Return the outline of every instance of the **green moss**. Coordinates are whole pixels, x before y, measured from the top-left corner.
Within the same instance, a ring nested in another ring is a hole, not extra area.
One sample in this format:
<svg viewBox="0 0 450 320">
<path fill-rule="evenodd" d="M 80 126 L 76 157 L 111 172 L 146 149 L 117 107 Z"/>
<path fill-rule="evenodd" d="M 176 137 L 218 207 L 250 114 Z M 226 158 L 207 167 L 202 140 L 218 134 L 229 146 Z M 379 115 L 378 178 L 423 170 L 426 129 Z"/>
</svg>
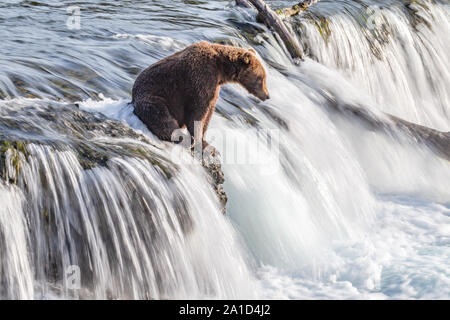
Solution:
<svg viewBox="0 0 450 320">
<path fill-rule="evenodd" d="M 328 42 L 331 35 L 331 31 L 330 27 L 329 22 L 325 17 L 321 17 L 320 20 L 320 22 L 316 21 L 314 21 L 315 24 L 317 28 L 323 39 L 327 42 Z"/>
<path fill-rule="evenodd" d="M 20 152 L 24 154 L 24 156 L 28 157 L 28 152 L 26 148 L 26 144 L 25 143 L 21 141 L 17 141 L 16 143 L 15 141 L 15 149 Z"/>
<path fill-rule="evenodd" d="M 5 140 L 1 140 L 3 141 L 0 141 L 0 152 L 5 153 L 11 146 L 11 142 Z"/>
<path fill-rule="evenodd" d="M 87 170 L 92 169 L 98 165 L 105 166 L 107 162 L 111 157 L 108 153 L 104 152 L 101 148 L 95 145 L 91 146 L 85 143 L 80 142 L 80 143 L 76 145 L 74 149 L 78 154 L 78 160 L 83 169 Z"/>
<path fill-rule="evenodd" d="M 164 160 L 159 157 L 150 150 L 138 145 L 118 143 L 119 144 L 108 144 L 104 145 L 99 143 L 85 143 L 81 141 L 73 147 L 78 155 L 78 160 L 81 166 L 85 170 L 93 169 L 98 166 L 106 166 L 108 161 L 112 158 L 117 157 L 129 157 L 142 159 L 150 162 L 154 166 L 160 169 L 164 176 L 168 179 L 172 178 L 173 174 L 170 167 L 164 164 Z"/>
<path fill-rule="evenodd" d="M 6 181 L 7 179 L 9 183 L 16 184 L 20 173 L 21 167 L 21 156 L 27 158 L 29 154 L 26 148 L 26 144 L 21 141 L 16 141 L 0 140 L 0 178 Z M 14 174 L 12 178 L 7 175 L 6 168 L 6 155 L 9 150 L 11 153 L 11 162 L 14 170 Z"/>
<path fill-rule="evenodd" d="M 45 223 L 47 224 L 45 225 L 49 225 L 50 223 L 50 217 L 49 212 L 46 208 L 43 213 Z"/>
<path fill-rule="evenodd" d="M 158 167 L 163 174 L 164 174 L 167 179 L 171 179 L 173 177 L 173 173 L 171 171 L 168 166 L 164 165 L 161 160 L 158 159 L 155 154 L 153 154 L 150 150 L 140 147 L 127 147 L 128 151 L 131 152 L 131 156 L 134 156 L 148 161 L 154 166 Z"/>
<path fill-rule="evenodd" d="M 161 163 L 159 160 L 153 158 L 149 161 L 153 164 L 151 165 L 158 167 L 165 176 L 167 179 L 171 179 L 173 176 L 173 175 L 169 168 Z"/>
</svg>

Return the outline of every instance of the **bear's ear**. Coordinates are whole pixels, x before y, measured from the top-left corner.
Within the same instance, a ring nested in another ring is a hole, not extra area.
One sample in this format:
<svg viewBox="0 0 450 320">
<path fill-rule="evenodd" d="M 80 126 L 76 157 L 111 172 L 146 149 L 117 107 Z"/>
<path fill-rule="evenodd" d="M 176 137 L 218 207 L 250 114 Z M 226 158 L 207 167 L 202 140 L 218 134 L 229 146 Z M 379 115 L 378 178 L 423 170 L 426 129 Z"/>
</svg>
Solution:
<svg viewBox="0 0 450 320">
<path fill-rule="evenodd" d="M 254 56 L 254 54 L 248 51 L 244 53 L 241 58 L 244 64 L 248 65 L 249 63 L 250 65 L 251 60 Z"/>
<path fill-rule="evenodd" d="M 251 49 L 248 49 L 248 51 L 254 54 L 256 54 L 256 52 L 253 48 L 249 48 Z"/>
</svg>

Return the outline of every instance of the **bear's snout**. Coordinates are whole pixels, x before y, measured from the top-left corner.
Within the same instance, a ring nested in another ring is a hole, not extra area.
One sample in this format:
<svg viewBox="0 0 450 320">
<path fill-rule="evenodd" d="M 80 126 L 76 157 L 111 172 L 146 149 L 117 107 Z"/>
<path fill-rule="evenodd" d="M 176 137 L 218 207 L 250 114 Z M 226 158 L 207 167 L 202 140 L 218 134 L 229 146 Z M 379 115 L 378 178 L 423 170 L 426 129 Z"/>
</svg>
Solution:
<svg viewBox="0 0 450 320">
<path fill-rule="evenodd" d="M 256 94 L 255 94 L 257 98 L 261 100 L 262 101 L 264 101 L 270 99 L 270 96 L 268 92 L 262 91 L 260 91 Z"/>
<path fill-rule="evenodd" d="M 259 98 L 263 101 L 270 99 L 270 95 L 267 93 L 265 93 L 263 97 Z"/>
</svg>

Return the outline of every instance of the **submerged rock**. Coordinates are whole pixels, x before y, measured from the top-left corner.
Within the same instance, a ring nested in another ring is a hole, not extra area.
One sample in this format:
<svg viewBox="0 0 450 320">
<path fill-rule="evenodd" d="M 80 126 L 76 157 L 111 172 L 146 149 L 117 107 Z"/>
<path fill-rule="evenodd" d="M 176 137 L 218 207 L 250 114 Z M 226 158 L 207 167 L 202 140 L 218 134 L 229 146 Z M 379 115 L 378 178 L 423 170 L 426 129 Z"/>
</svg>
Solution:
<svg viewBox="0 0 450 320">
<path fill-rule="evenodd" d="M 66 105 L 55 103 L 32 103 L 31 105 L 17 106 L 14 102 L 4 103 L 0 112 L 0 152 L 3 162 L 7 152 L 26 154 L 26 146 L 31 143 L 52 146 L 55 150 L 63 151 L 69 148 L 77 153 L 79 162 L 84 169 L 91 169 L 97 166 L 104 166 L 108 160 L 114 157 L 127 157 L 146 158 L 161 169 L 169 177 L 168 160 L 155 151 L 159 149 L 145 136 L 140 134 L 121 122 L 108 119 L 99 114 L 92 114 L 81 111 L 74 105 Z M 145 146 L 154 148 L 155 152 Z"/>
</svg>

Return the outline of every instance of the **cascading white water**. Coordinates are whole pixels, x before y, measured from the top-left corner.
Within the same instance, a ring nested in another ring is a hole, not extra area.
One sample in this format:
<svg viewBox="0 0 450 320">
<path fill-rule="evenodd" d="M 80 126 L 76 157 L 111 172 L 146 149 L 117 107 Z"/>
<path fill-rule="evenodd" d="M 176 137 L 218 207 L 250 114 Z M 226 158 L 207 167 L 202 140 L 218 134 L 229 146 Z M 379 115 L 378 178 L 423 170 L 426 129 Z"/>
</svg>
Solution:
<svg viewBox="0 0 450 320">
<path fill-rule="evenodd" d="M 337 14 L 327 17 L 322 27 L 329 31 L 320 33 L 315 23 L 302 23 L 302 38 L 312 55 L 322 64 L 339 72 L 344 77 L 349 80 L 354 88 L 370 95 L 379 110 L 389 112 L 406 120 L 432 127 L 441 130 L 448 131 L 450 119 L 449 105 L 450 101 L 450 60 L 448 56 L 450 44 L 446 37 L 450 32 L 450 22 L 448 4 L 430 1 L 412 2 L 407 8 L 396 1 L 387 1 L 380 3 L 368 1 L 358 4 L 344 1 L 344 7 L 351 14 Z M 342 11 L 342 1 L 333 5 L 327 5 L 327 11 L 338 5 Z M 361 26 L 364 16 L 367 21 Z"/>
<path fill-rule="evenodd" d="M 0 264 L 0 278 L 1 288 L 0 293 L 2 297 L 7 297 L 15 299 L 29 299 L 33 298 L 33 280 L 32 269 L 27 248 L 28 242 L 26 221 L 22 210 L 23 196 L 20 191 L 15 188 L 5 186 L 0 184 L 0 220 L 0 250 L 2 261 Z"/>
<path fill-rule="evenodd" d="M 113 157 L 103 166 L 84 169 L 73 149 L 32 144 L 27 147 L 28 161 L 22 161 L 19 177 L 11 156 L 8 169 L 12 179 L 19 178 L 17 185 L 0 185 L 0 238 L 5 245 L 1 245 L 0 282 L 6 284 L 0 294 L 8 298 L 40 298 L 74 296 L 64 279 L 65 268 L 73 264 L 81 266 L 82 284 L 81 297 L 108 298 L 450 298 L 450 165 L 427 148 L 402 135 L 394 136 L 368 130 L 354 118 L 332 112 L 327 107 L 330 101 L 361 106 L 382 117 L 381 111 L 440 130 L 449 131 L 450 45 L 446 38 L 450 30 L 450 5 L 445 2 L 428 1 L 412 4 L 415 14 L 405 9 L 403 1 L 322 1 L 290 22 L 310 56 L 299 66 L 292 64 L 275 37 L 266 32 L 255 36 L 256 48 L 267 69 L 270 100 L 255 104 L 240 87 L 232 85 L 223 89 L 207 137 L 222 154 L 228 199 L 226 218 L 220 214 L 216 198 L 200 165 L 194 162 L 169 165 L 174 174 L 170 180 L 156 167 L 141 158 Z M 103 113 L 110 118 L 120 120 L 149 136 L 152 142 L 159 143 L 133 114 L 127 102 L 101 97 L 101 101 L 79 101 L 82 110 Z M 168 54 L 188 44 L 181 40 L 153 35 L 133 35 L 119 34 L 112 39 L 143 42 Z M 251 11 L 233 8 L 227 13 L 242 23 L 254 17 Z M 230 155 L 229 144 L 248 151 L 242 162 Z M 257 144 L 258 159 L 268 160 L 262 165 L 246 162 Z M 185 151 L 163 144 L 161 153 L 167 157 L 174 149 L 179 158 Z M 366 19 L 371 5 L 383 5 L 374 20 Z M 270 146 L 265 129 L 272 129 L 278 143 Z M 244 46 L 251 45 L 236 37 L 232 40 Z M 15 102 L 22 105 L 36 102 L 20 100 Z M 236 100 L 246 108 L 236 108 Z M 98 140 L 112 139 L 99 135 Z"/>
<path fill-rule="evenodd" d="M 398 2 L 388 2 L 378 13 L 388 31 L 382 44 L 378 35 L 360 25 L 367 6 L 348 1 L 339 1 L 334 5 L 327 2 L 312 8 L 326 17 L 326 26 L 317 18 L 309 20 L 305 14 L 297 19 L 302 41 L 317 62 L 308 60 L 298 68 L 278 59 L 280 48 L 273 47 L 274 41 L 264 42 L 264 55 L 268 60 L 284 63 L 281 71 L 288 79 L 269 67 L 269 86 L 272 98 L 267 104 L 287 121 L 289 131 L 282 130 L 280 163 L 287 170 L 275 177 L 264 177 L 251 170 L 234 171 L 226 166 L 225 170 L 230 179 L 227 191 L 239 200 L 230 205 L 231 215 L 243 232 L 255 236 L 248 241 L 264 267 L 259 271 L 270 297 L 284 298 L 301 297 L 348 297 L 352 298 L 415 297 L 449 297 L 449 236 L 450 164 L 411 140 L 400 140 L 367 130 L 353 118 L 326 112 L 327 100 L 362 106 L 382 116 L 379 111 L 385 111 L 411 121 L 446 131 L 450 128 L 448 89 L 450 85 L 449 42 L 445 39 L 448 32 L 450 7 L 446 4 L 426 2 L 426 6 L 415 5 L 417 15 L 430 21 L 431 29 L 424 23 L 415 26 L 408 20 L 406 10 L 401 10 Z M 246 201 L 254 191 L 258 189 L 258 200 Z M 372 52 L 371 45 L 379 45 L 381 57 Z M 327 15 L 329 7 L 339 7 L 338 13 Z M 257 107 L 251 112 L 259 119 Z M 255 185 L 253 190 L 245 188 Z"/>
<path fill-rule="evenodd" d="M 10 185 L 1 186 L 2 207 L 0 213 L 2 244 L 1 280 L 7 290 L 1 294 L 6 297 L 23 299 L 53 297 L 158 299 L 165 298 L 235 298 L 252 297 L 255 284 L 234 231 L 220 212 L 218 201 L 202 167 L 192 159 L 182 167 L 168 164 L 167 172 L 145 160 L 134 158 L 111 158 L 106 165 L 84 170 L 76 153 L 69 148 L 29 144 L 26 148 L 26 154 L 8 151 L 6 159 L 6 176 L 17 179 L 17 187 Z M 80 269 L 80 287 L 73 291 L 68 274 L 73 266 Z M 15 165 L 16 155 L 20 157 L 20 170 Z M 141 144 L 142 148 L 156 152 L 147 145 Z M 34 101 L 21 101 L 26 105 L 34 105 Z M 108 139 L 100 135 L 96 139 Z"/>
</svg>

